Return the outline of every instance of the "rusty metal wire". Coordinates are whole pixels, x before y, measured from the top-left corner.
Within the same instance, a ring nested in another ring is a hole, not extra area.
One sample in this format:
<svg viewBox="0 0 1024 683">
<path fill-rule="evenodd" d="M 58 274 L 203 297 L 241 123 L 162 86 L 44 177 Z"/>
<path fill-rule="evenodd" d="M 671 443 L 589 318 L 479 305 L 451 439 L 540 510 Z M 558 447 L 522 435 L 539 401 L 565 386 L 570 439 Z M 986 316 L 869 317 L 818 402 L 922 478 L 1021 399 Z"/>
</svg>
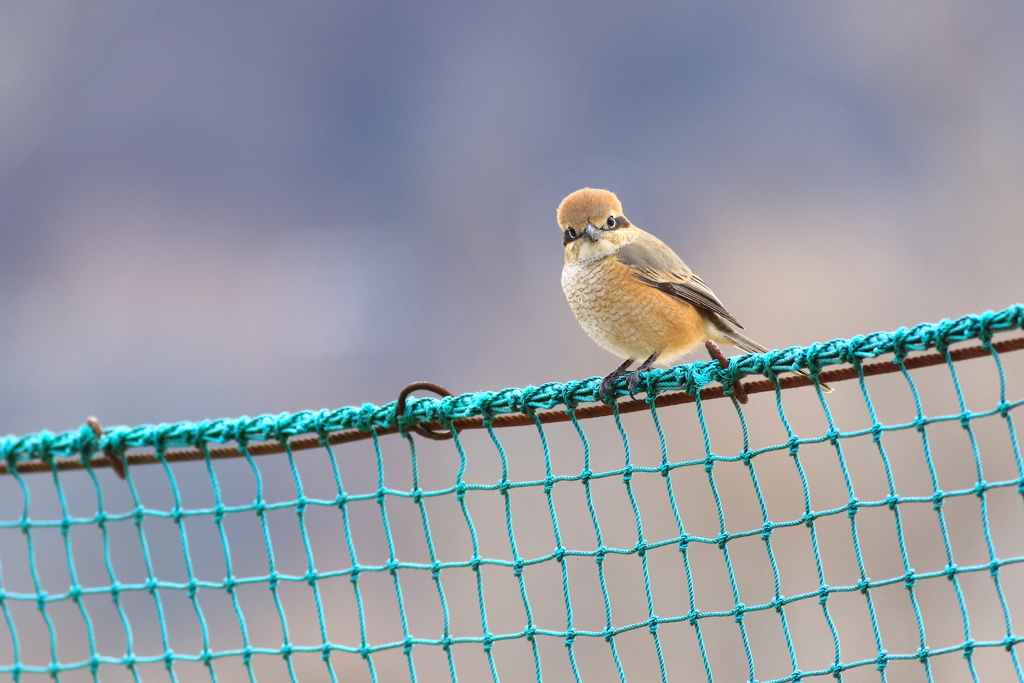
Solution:
<svg viewBox="0 0 1024 683">
<path fill-rule="evenodd" d="M 879 361 L 862 364 L 863 373 L 867 376 L 900 372 L 903 367 L 910 369 L 939 365 L 947 362 L 947 354 L 934 352 L 908 357 L 902 361 L 902 366 L 891 361 Z M 219 459 L 243 457 L 243 452 L 233 445 L 202 450 L 194 448 L 169 449 L 164 452 L 162 461 L 171 462 L 203 460 L 208 452 L 210 459 Z M 615 411 L 610 404 L 599 404 L 575 408 L 571 415 L 565 410 L 538 411 L 535 418 L 543 424 L 571 421 L 573 414 L 577 420 L 609 416 Z M 401 431 L 399 427 L 384 427 L 369 431 L 350 429 L 335 432 L 327 435 L 326 442 L 335 445 L 368 439 Z M 47 472 L 57 470 L 83 469 L 82 460 L 67 458 L 49 462 L 35 461 L 20 463 L 16 466 L 20 473 Z M 492 417 L 489 425 L 495 428 L 534 425 L 535 417 L 525 414 L 505 414 Z M 832 384 L 858 378 L 858 370 L 852 366 L 820 372 L 819 381 Z M 287 447 L 281 440 L 247 444 L 247 452 L 252 456 L 284 453 Z M 992 353 L 980 344 L 948 351 L 949 358 L 955 362 L 986 356 Z M 682 391 L 659 394 L 653 401 L 657 408 L 694 402 L 694 397 Z M 297 451 L 323 447 L 324 441 L 318 436 L 288 439 L 287 448 Z M 802 374 L 776 378 L 780 389 L 788 389 L 814 385 L 814 381 Z M 155 452 L 126 453 L 124 459 L 130 467 L 161 462 Z M 766 380 L 744 381 L 742 385 L 746 395 L 775 391 L 775 381 Z M 1024 349 L 1024 336 L 992 342 L 991 346 L 996 352 L 1003 353 Z M 480 417 L 454 419 L 451 426 L 457 431 L 486 428 L 485 419 Z M 635 399 L 618 403 L 618 413 L 630 413 L 650 409 L 648 399 Z M 404 398 L 416 389 L 428 389 L 443 395 L 452 395 L 436 384 L 416 382 L 403 390 Z M 700 391 L 702 401 L 726 397 L 725 386 L 715 386 Z M 114 459 L 104 454 L 95 456 L 88 462 L 91 468 L 111 467 Z M 414 425 L 434 435 L 449 434 L 438 422 Z M 0 464 L 0 475 L 9 474 L 9 465 Z"/>
</svg>

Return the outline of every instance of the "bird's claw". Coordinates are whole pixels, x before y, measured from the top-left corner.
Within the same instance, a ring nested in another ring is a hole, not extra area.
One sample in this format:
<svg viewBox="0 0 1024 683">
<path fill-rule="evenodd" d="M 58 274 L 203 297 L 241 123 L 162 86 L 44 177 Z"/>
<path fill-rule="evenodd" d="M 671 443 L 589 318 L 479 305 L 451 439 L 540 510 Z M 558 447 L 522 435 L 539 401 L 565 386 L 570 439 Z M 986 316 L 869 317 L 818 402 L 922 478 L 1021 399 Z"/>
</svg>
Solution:
<svg viewBox="0 0 1024 683">
<path fill-rule="evenodd" d="M 607 401 L 609 398 L 614 397 L 614 391 L 613 386 L 614 382 L 617 378 L 617 374 L 613 373 L 603 378 L 600 384 L 598 392 L 598 399 L 603 402 Z"/>
<path fill-rule="evenodd" d="M 640 382 L 640 375 L 641 371 L 637 370 L 629 374 L 627 381 L 627 389 L 632 400 L 635 399 L 635 395 L 638 390 L 638 386 Z"/>
<path fill-rule="evenodd" d="M 632 359 L 628 359 L 601 380 L 598 392 L 598 399 L 604 403 L 610 398 L 614 399 L 615 395 L 613 388 L 614 382 L 625 374 L 626 370 L 633 361 Z"/>
</svg>

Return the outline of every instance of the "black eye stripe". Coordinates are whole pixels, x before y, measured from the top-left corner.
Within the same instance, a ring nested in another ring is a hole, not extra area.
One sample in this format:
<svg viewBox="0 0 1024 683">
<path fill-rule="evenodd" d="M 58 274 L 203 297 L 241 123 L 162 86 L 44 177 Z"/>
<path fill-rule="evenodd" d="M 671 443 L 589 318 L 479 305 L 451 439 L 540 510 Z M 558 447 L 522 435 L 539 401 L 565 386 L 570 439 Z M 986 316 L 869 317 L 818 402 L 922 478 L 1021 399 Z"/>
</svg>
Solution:
<svg viewBox="0 0 1024 683">
<path fill-rule="evenodd" d="M 617 216 L 612 215 L 601 224 L 603 226 L 598 230 L 612 230 L 627 227 L 631 225 L 627 219 L 623 216 Z M 568 225 L 563 231 L 563 245 L 566 245 L 576 240 L 582 236 L 583 232 L 579 231 Z"/>
</svg>

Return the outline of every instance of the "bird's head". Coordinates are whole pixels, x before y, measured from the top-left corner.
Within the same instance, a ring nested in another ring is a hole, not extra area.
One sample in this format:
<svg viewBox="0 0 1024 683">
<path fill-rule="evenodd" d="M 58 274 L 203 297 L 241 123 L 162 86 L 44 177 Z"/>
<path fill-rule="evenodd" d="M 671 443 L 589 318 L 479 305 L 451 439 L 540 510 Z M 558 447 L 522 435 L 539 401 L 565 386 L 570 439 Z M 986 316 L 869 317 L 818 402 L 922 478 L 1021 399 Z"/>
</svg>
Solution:
<svg viewBox="0 0 1024 683">
<path fill-rule="evenodd" d="M 567 263 L 588 261 L 612 254 L 635 237 L 634 230 L 628 220 L 623 216 L 621 204 L 615 194 L 607 190 L 583 188 L 567 196 L 560 204 L 557 211 L 557 222 L 562 231 Z"/>
</svg>

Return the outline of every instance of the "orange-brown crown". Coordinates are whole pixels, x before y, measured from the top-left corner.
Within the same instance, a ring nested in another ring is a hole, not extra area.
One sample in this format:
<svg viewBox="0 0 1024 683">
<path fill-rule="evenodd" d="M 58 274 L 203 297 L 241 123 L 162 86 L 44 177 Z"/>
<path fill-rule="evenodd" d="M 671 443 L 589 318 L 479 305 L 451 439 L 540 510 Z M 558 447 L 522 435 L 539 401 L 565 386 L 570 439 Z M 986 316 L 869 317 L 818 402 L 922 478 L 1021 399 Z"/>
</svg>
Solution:
<svg viewBox="0 0 1024 683">
<path fill-rule="evenodd" d="M 610 216 L 622 216 L 621 204 L 615 194 L 607 190 L 588 188 L 583 188 L 572 193 L 562 200 L 557 210 L 557 220 L 559 227 L 563 230 L 571 226 L 579 229 L 591 222 L 600 227 Z"/>
</svg>

